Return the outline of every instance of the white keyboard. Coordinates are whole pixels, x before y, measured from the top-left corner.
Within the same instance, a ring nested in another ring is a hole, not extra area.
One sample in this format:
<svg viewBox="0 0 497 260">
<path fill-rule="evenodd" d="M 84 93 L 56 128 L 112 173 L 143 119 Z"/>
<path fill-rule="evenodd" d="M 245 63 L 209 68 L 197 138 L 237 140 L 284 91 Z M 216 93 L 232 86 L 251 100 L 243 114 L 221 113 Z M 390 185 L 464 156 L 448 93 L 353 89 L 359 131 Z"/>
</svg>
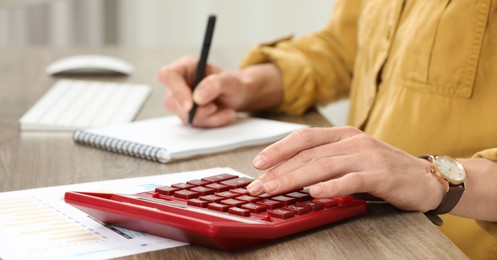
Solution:
<svg viewBox="0 0 497 260">
<path fill-rule="evenodd" d="M 138 112 L 151 92 L 150 87 L 146 85 L 116 82 L 106 82 L 75 80 L 60 80 L 35 104 L 19 119 L 20 129 L 32 131 L 40 130 L 55 131 L 71 131 L 77 129 L 98 127 L 131 122 Z"/>
</svg>

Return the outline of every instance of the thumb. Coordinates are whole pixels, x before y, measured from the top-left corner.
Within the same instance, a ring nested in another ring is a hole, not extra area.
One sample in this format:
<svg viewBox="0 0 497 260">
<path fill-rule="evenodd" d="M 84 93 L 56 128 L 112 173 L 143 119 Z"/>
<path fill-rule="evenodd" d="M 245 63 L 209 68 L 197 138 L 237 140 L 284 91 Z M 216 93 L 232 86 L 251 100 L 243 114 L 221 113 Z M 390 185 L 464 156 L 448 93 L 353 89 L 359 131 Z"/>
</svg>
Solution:
<svg viewBox="0 0 497 260">
<path fill-rule="evenodd" d="M 195 89 L 193 93 L 193 99 L 196 104 L 201 105 L 205 105 L 215 100 L 224 93 L 224 89 L 222 77 L 217 74 L 211 74 L 202 80 Z"/>
</svg>

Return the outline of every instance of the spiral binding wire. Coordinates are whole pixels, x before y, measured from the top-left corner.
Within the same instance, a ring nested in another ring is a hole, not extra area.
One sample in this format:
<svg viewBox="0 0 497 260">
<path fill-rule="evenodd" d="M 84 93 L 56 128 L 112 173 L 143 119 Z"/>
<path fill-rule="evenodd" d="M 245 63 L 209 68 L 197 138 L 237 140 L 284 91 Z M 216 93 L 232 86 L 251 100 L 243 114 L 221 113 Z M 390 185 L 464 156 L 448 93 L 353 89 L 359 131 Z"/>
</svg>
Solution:
<svg viewBox="0 0 497 260">
<path fill-rule="evenodd" d="M 158 155 L 162 148 L 131 142 L 116 138 L 109 137 L 87 132 L 80 130 L 76 130 L 73 135 L 73 140 L 77 143 L 85 145 L 91 147 L 116 153 L 148 160 L 153 161 L 160 162 L 160 159 Z"/>
</svg>

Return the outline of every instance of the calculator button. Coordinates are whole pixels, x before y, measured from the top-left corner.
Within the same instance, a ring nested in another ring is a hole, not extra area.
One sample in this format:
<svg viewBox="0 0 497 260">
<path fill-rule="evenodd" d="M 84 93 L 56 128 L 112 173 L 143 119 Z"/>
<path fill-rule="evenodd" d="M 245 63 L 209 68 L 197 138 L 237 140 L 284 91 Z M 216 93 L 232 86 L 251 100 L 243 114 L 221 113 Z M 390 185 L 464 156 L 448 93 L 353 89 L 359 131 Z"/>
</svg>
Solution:
<svg viewBox="0 0 497 260">
<path fill-rule="evenodd" d="M 175 188 L 167 186 L 161 186 L 163 187 L 159 187 L 155 188 L 155 192 L 159 193 L 160 194 L 166 195 L 170 195 L 170 196 L 174 194 L 174 192 L 180 190 L 177 188 Z"/>
<path fill-rule="evenodd" d="M 203 178 L 200 180 L 211 182 L 220 182 L 225 181 L 231 179 L 238 178 L 238 176 L 225 173 L 223 174 L 221 174 L 208 177 L 204 178 Z"/>
<path fill-rule="evenodd" d="M 216 191 L 216 192 L 220 192 L 229 190 L 229 187 L 225 185 L 217 183 L 212 183 L 207 185 L 204 187 L 210 188 Z"/>
<path fill-rule="evenodd" d="M 222 204 L 216 203 L 212 203 L 208 204 L 208 209 L 210 209 L 218 211 L 227 212 L 230 207 L 230 206 Z"/>
<path fill-rule="evenodd" d="M 196 186 L 201 186 L 206 185 L 210 183 L 212 183 L 207 181 L 201 180 L 190 180 L 192 181 L 188 181 L 185 183 L 190 184 Z"/>
<path fill-rule="evenodd" d="M 248 190 L 244 188 L 238 188 L 236 189 L 229 190 L 232 192 L 235 193 L 242 195 L 244 195 L 249 194 Z"/>
<path fill-rule="evenodd" d="M 258 196 L 258 197 L 262 199 L 269 199 L 273 197 L 275 195 L 271 195 L 267 193 L 264 193 Z"/>
<path fill-rule="evenodd" d="M 296 192 L 292 192 L 284 195 L 293 198 L 297 199 L 296 200 L 300 202 L 310 200 L 312 198 L 308 193 Z"/>
<path fill-rule="evenodd" d="M 254 202 L 260 199 L 258 197 L 254 197 L 249 195 L 243 195 L 235 198 L 238 200 L 239 200 L 247 202 Z"/>
<path fill-rule="evenodd" d="M 230 192 L 231 191 L 225 191 L 221 192 L 215 193 L 215 195 L 220 197 L 227 198 L 233 198 L 239 196 L 238 194 Z"/>
<path fill-rule="evenodd" d="M 276 196 L 278 197 L 273 197 L 272 200 L 278 201 L 282 202 L 284 206 L 288 206 L 289 205 L 294 204 L 296 203 L 296 199 L 294 198 L 283 196 Z"/>
<path fill-rule="evenodd" d="M 179 190 L 174 193 L 174 197 L 185 199 L 197 198 L 199 195 L 199 193 L 197 192 L 192 191 L 188 190 Z"/>
<path fill-rule="evenodd" d="M 188 184 L 184 183 L 177 183 L 170 186 L 172 187 L 182 189 L 189 189 L 195 187 L 195 185 Z"/>
<path fill-rule="evenodd" d="M 255 203 L 264 206 L 269 209 L 274 209 L 282 206 L 282 202 L 275 201 L 267 199 L 263 199 L 265 200 L 258 201 Z"/>
<path fill-rule="evenodd" d="M 327 208 L 333 207 L 338 205 L 338 201 L 334 199 L 330 198 L 321 198 L 319 199 L 313 199 L 312 202 L 318 203 L 322 204 Z"/>
<path fill-rule="evenodd" d="M 302 189 L 297 192 L 300 192 L 306 194 L 310 194 L 309 188 L 304 188 L 306 189 Z"/>
<path fill-rule="evenodd" d="M 299 202 L 294 205 L 301 207 L 299 206 L 305 206 L 309 207 L 313 210 L 320 210 L 324 208 L 324 205 L 319 203 L 317 203 L 310 201 L 305 201 L 303 202 Z"/>
<path fill-rule="evenodd" d="M 208 195 L 199 197 L 201 200 L 212 202 L 218 202 L 222 200 L 223 198 L 224 200 L 224 198 L 213 195 Z"/>
<path fill-rule="evenodd" d="M 250 210 L 246 209 L 244 209 L 236 207 L 231 207 L 233 208 L 229 208 L 228 213 L 229 213 L 241 216 L 248 217 L 250 216 Z"/>
<path fill-rule="evenodd" d="M 222 200 L 218 203 L 228 205 L 232 207 L 236 207 L 240 206 L 245 203 L 245 202 L 233 199 L 224 199 L 226 200 Z"/>
<path fill-rule="evenodd" d="M 252 203 L 247 203 L 249 204 L 244 204 L 240 207 L 242 208 L 250 210 L 250 212 L 254 213 L 258 213 L 262 212 L 266 210 L 266 207 L 261 205 L 259 205 Z"/>
<path fill-rule="evenodd" d="M 268 213 L 270 216 L 282 219 L 285 219 L 290 218 L 295 216 L 295 212 L 291 211 L 292 210 L 279 209 L 276 209 L 272 210 L 268 210 Z"/>
<path fill-rule="evenodd" d="M 288 210 L 295 212 L 293 213 L 300 215 L 310 212 L 311 210 L 312 212 L 312 208 L 307 206 L 303 206 L 292 205 L 282 208 Z"/>
<path fill-rule="evenodd" d="M 193 198 L 195 199 L 189 199 L 187 202 L 188 205 L 191 205 L 199 207 L 203 207 L 203 208 L 207 207 L 209 203 L 208 201 L 204 201 L 197 198 Z"/>
<path fill-rule="evenodd" d="M 191 191 L 198 192 L 200 196 L 209 195 L 214 193 L 215 191 L 212 189 L 201 186 L 196 186 L 198 187 L 194 187 L 190 189 Z"/>
<path fill-rule="evenodd" d="M 240 178 L 236 178 L 221 182 L 223 184 L 228 186 L 233 189 L 233 188 L 237 188 L 244 187 L 251 183 L 253 180 L 252 178 L 242 177 Z"/>
</svg>

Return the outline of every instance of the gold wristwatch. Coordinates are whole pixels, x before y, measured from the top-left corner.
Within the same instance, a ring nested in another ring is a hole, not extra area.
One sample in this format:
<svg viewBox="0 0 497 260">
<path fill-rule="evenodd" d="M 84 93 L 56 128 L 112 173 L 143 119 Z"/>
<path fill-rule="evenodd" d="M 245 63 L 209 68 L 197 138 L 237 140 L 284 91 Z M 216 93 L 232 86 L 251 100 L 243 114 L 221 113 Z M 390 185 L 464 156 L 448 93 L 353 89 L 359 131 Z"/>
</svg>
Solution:
<svg viewBox="0 0 497 260">
<path fill-rule="evenodd" d="M 466 170 L 462 164 L 453 158 L 446 156 L 427 155 L 419 157 L 428 160 L 432 163 L 431 171 L 444 186 L 445 193 L 441 203 L 438 207 L 430 212 L 436 214 L 444 214 L 450 212 L 455 207 L 465 190 Z"/>
</svg>

